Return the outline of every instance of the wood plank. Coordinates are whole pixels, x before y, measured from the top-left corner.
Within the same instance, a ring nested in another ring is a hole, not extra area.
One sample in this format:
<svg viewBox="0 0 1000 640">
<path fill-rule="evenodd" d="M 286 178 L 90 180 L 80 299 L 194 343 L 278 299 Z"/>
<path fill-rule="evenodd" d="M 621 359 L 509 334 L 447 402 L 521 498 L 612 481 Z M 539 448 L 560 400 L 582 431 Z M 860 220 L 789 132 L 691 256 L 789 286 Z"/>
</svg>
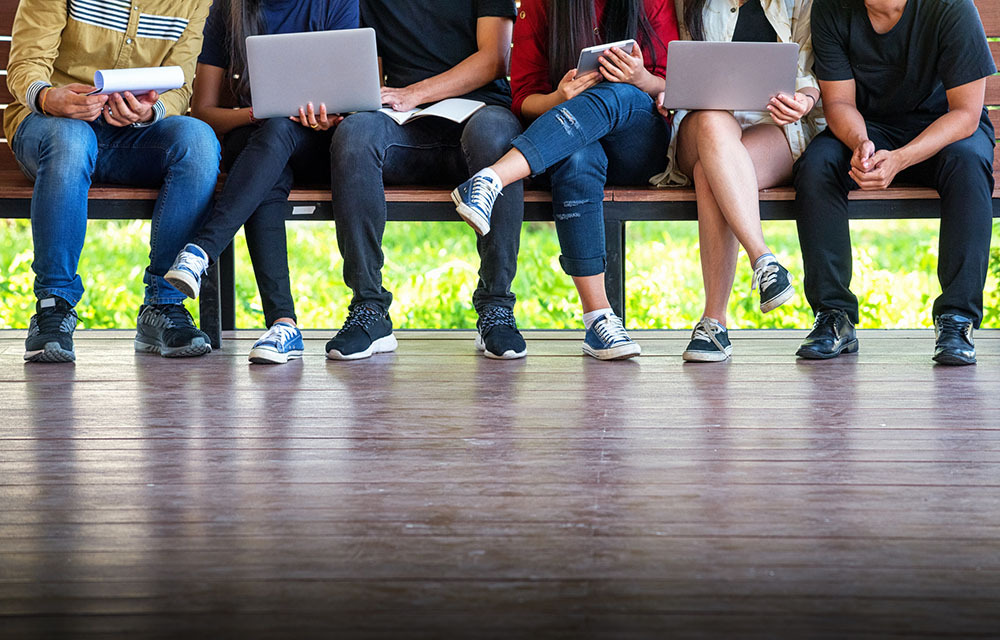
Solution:
<svg viewBox="0 0 1000 640">
<path fill-rule="evenodd" d="M 0 75 L 0 104 L 7 104 L 12 103 L 14 99 L 9 90 L 7 86 L 7 75 Z"/>
<path fill-rule="evenodd" d="M 975 0 L 975 4 L 979 12 L 987 37 L 1000 37 L 1000 4 L 995 0 Z"/>
<path fill-rule="evenodd" d="M 985 104 L 991 106 L 996 105 L 1000 105 L 1000 74 L 996 74 L 987 78 L 986 83 Z"/>
<path fill-rule="evenodd" d="M 0 35 L 11 35 L 13 23 L 18 4 L 18 0 L 0 0 Z"/>
</svg>

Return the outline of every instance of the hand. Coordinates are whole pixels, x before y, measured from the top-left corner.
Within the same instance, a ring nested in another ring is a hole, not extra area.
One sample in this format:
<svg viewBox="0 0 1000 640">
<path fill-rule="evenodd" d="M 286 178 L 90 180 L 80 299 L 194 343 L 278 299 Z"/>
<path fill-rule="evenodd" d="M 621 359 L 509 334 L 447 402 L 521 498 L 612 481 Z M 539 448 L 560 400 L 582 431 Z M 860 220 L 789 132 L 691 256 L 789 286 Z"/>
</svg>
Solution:
<svg viewBox="0 0 1000 640">
<path fill-rule="evenodd" d="M 873 168 L 874 164 L 871 159 L 875 152 L 874 144 L 869 140 L 864 140 L 856 147 L 852 155 L 851 162 L 852 171 L 856 170 L 860 173 L 866 172 Z"/>
<path fill-rule="evenodd" d="M 872 164 L 872 168 L 865 173 L 852 166 L 850 175 L 862 190 L 883 190 L 888 188 L 897 175 L 905 166 L 897 151 L 880 150 L 864 162 Z"/>
<path fill-rule="evenodd" d="M 344 117 L 334 114 L 328 116 L 325 104 L 321 103 L 319 114 L 315 113 L 313 104 L 310 102 L 305 109 L 299 107 L 299 115 L 290 117 L 291 120 L 297 122 L 306 127 L 319 131 L 326 131 L 343 121 Z"/>
<path fill-rule="evenodd" d="M 644 68 L 644 59 L 639 44 L 634 44 L 631 54 L 626 53 L 617 47 L 612 47 L 599 57 L 598 61 L 600 65 L 599 70 L 606 81 L 632 84 L 638 86 L 644 84 L 651 74 Z"/>
<path fill-rule="evenodd" d="M 97 89 L 95 87 L 76 83 L 60 87 L 53 87 L 44 90 L 44 109 L 45 113 L 52 116 L 91 121 L 97 119 L 101 114 L 103 108 L 108 99 L 106 95 L 85 95 Z M 43 104 L 43 99 L 38 99 L 39 106 Z"/>
<path fill-rule="evenodd" d="M 577 77 L 576 73 L 576 69 L 571 69 L 561 79 L 555 92 L 561 103 L 569 100 L 575 97 L 587 89 L 601 82 L 603 79 L 601 75 L 598 71 L 591 72 Z"/>
<path fill-rule="evenodd" d="M 154 118 L 153 106 L 159 98 L 157 92 L 152 91 L 136 97 L 131 92 L 117 93 L 111 94 L 104 106 L 104 118 L 109 124 L 119 127 L 129 126 L 133 124 L 150 122 Z"/>
<path fill-rule="evenodd" d="M 416 108 L 425 101 L 421 97 L 418 92 L 412 86 L 400 88 L 381 87 L 381 102 L 398 112 L 403 112 L 412 110 Z"/>
<path fill-rule="evenodd" d="M 803 117 L 811 110 L 814 105 L 813 98 L 802 93 L 796 92 L 792 97 L 780 93 L 771 99 L 766 108 L 770 113 L 775 123 L 779 125 L 784 125 L 791 124 L 799 120 Z"/>
<path fill-rule="evenodd" d="M 665 107 L 663 103 L 665 96 L 665 92 L 660 92 L 656 99 L 656 105 L 659 112 L 663 117 L 668 118 L 670 117 L 670 109 Z"/>
</svg>

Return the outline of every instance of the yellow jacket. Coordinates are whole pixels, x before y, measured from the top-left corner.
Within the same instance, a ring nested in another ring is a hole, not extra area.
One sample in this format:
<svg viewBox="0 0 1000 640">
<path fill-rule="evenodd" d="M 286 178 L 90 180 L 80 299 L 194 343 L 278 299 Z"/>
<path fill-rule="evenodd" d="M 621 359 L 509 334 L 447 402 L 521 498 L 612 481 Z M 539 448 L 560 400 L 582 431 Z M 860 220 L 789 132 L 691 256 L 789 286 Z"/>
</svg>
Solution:
<svg viewBox="0 0 1000 640">
<path fill-rule="evenodd" d="M 30 113 L 38 111 L 37 96 L 47 86 L 64 86 L 72 83 L 93 84 L 95 70 L 107 69 L 170 66 L 182 66 L 186 82 L 184 87 L 164 93 L 154 107 L 154 122 L 167 116 L 184 114 L 188 109 L 197 58 L 201 51 L 203 28 L 212 0 L 58 0 L 21 0 L 14 21 L 8 67 L 7 85 L 15 100 L 5 111 L 4 130 L 8 141 L 12 140 L 19 125 Z"/>
</svg>

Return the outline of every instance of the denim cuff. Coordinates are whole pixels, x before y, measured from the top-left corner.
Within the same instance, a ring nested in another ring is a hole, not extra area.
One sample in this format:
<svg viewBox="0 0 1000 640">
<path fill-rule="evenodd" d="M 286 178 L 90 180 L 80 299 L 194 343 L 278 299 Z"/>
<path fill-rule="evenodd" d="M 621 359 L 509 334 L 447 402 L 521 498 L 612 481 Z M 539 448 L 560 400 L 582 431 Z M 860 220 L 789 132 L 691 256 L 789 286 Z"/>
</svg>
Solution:
<svg viewBox="0 0 1000 640">
<path fill-rule="evenodd" d="M 519 150 L 528 162 L 532 177 L 533 177 L 545 172 L 549 168 L 544 164 L 544 160 L 535 143 L 523 134 L 522 134 L 513 139 L 511 146 Z"/>
<path fill-rule="evenodd" d="M 27 105 L 31 111 L 38 114 L 45 115 L 38 103 L 38 98 L 42 90 L 51 87 L 52 85 L 43 81 L 36 81 L 31 83 L 25 93 L 25 98 Z"/>
<path fill-rule="evenodd" d="M 82 298 L 83 292 L 72 289 L 53 287 L 47 287 L 43 288 L 37 288 L 33 291 L 35 298 L 39 300 L 55 296 L 61 298 L 67 302 L 73 307 L 77 306 Z"/>
<path fill-rule="evenodd" d="M 560 255 L 559 260 L 564 272 L 568 275 L 574 277 L 585 277 L 597 275 L 606 272 L 606 255 L 602 255 L 597 257 L 583 259 L 571 258 L 564 255 Z"/>
<path fill-rule="evenodd" d="M 153 106 L 153 118 L 148 122 L 140 122 L 134 123 L 130 126 L 138 128 L 151 126 L 165 117 L 165 107 L 162 100 L 158 100 Z"/>
</svg>

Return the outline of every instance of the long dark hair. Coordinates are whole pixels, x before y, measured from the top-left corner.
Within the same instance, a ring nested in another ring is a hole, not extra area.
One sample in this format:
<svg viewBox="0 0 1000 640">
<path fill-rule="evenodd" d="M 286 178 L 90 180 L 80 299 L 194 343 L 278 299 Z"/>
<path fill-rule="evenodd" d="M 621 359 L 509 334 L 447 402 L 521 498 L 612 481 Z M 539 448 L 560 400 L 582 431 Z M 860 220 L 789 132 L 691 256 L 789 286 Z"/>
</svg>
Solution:
<svg viewBox="0 0 1000 640">
<path fill-rule="evenodd" d="M 227 23 L 227 40 L 225 44 L 229 54 L 230 66 L 228 72 L 230 79 L 232 93 L 241 104 L 250 104 L 250 88 L 245 39 L 249 36 L 262 34 L 265 29 L 262 6 L 262 0 L 228 0 L 222 8 L 226 9 Z"/>
<path fill-rule="evenodd" d="M 684 14 L 683 18 L 685 26 L 690 34 L 692 39 L 699 41 L 704 40 L 704 24 L 703 13 L 706 0 L 685 0 L 683 10 Z"/>
<path fill-rule="evenodd" d="M 593 0 L 550 0 L 548 4 L 550 79 L 554 88 L 567 71 L 575 67 L 581 48 L 600 44 L 600 38 L 593 28 L 597 22 Z M 646 59 L 656 63 L 656 45 L 663 43 L 652 27 L 646 14 L 644 0 L 607 0 L 599 29 L 608 43 L 628 39 L 637 39 Z"/>
</svg>

